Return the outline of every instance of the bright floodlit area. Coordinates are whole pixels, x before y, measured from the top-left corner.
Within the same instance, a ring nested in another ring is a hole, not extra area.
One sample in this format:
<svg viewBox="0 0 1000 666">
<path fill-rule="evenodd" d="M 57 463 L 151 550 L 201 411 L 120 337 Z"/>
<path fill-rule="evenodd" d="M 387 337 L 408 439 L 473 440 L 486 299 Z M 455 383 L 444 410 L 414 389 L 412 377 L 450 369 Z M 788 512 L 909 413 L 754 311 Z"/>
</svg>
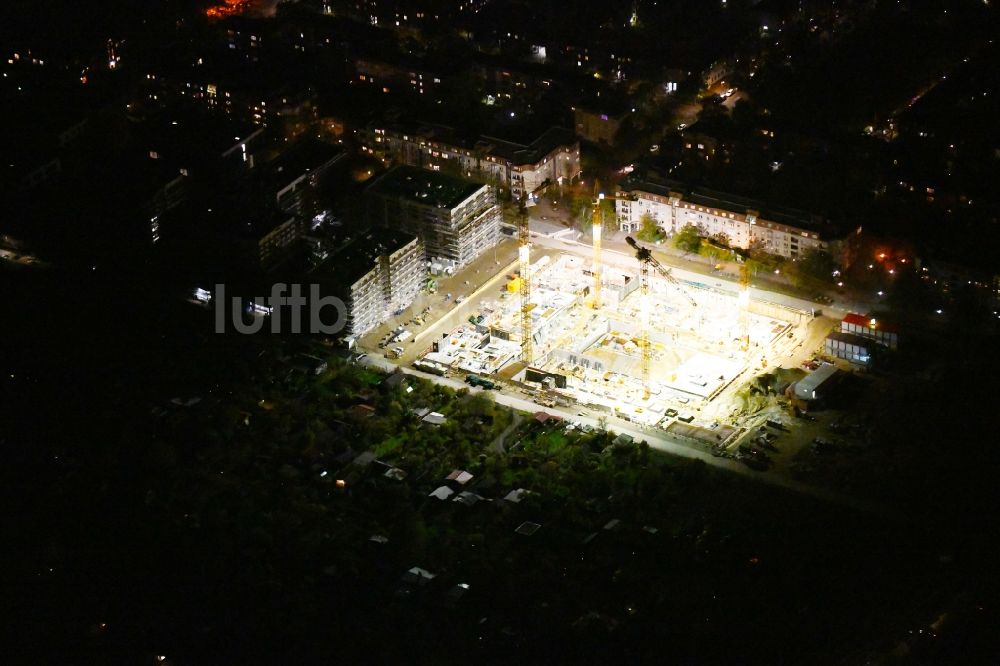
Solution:
<svg viewBox="0 0 1000 666">
<path fill-rule="evenodd" d="M 589 258 L 565 253 L 554 257 L 544 256 L 532 264 L 530 313 L 532 336 L 532 362 L 526 367 L 520 366 L 521 332 L 520 277 L 512 274 L 493 296 L 485 296 L 471 320 L 436 341 L 423 359 L 439 367 L 487 375 L 500 372 L 537 389 L 550 400 L 565 404 L 569 402 L 645 425 L 670 426 L 672 420 L 689 421 L 697 415 L 702 420 L 729 413 L 731 393 L 751 376 L 749 371 L 760 370 L 779 344 L 803 337 L 812 314 L 780 305 L 752 299 L 748 307 L 749 352 L 742 349 L 740 342 L 741 311 L 737 292 L 683 280 L 672 283 L 651 270 L 649 278 L 648 335 L 650 350 L 649 396 L 644 389 L 642 378 L 642 297 L 637 263 L 624 258 L 604 260 L 600 305 L 594 308 L 594 281 Z"/>
</svg>

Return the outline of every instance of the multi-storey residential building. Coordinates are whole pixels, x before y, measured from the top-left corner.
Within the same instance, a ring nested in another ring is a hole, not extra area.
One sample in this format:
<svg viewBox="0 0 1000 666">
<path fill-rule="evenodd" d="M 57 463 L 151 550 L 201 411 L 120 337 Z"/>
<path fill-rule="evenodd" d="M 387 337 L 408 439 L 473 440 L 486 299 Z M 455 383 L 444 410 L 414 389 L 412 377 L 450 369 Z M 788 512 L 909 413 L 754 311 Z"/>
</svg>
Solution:
<svg viewBox="0 0 1000 666">
<path fill-rule="evenodd" d="M 442 83 L 442 75 L 411 64 L 403 63 L 393 63 L 366 57 L 359 57 L 354 60 L 357 80 L 362 83 L 374 86 L 386 93 L 408 90 L 417 94 L 434 93 Z"/>
<path fill-rule="evenodd" d="M 703 73 L 701 77 L 706 88 L 711 87 L 720 83 L 724 83 L 725 79 L 733 74 L 735 70 L 735 60 L 728 58 L 724 58 L 712 63 Z"/>
<path fill-rule="evenodd" d="M 516 62 L 512 63 L 506 59 L 478 53 L 476 59 L 472 66 L 472 73 L 480 83 L 487 103 L 496 102 L 502 103 L 511 100 L 524 103 L 530 103 L 558 86 L 551 70 L 545 66 L 537 63 Z"/>
<path fill-rule="evenodd" d="M 273 160 L 260 168 L 259 182 L 262 189 L 269 197 L 273 195 L 272 203 L 282 210 L 299 214 L 312 212 L 303 210 L 303 195 L 307 189 L 316 187 L 320 178 L 337 162 L 344 157 L 345 152 L 342 148 L 314 139 L 304 139 L 283 152 Z"/>
<path fill-rule="evenodd" d="M 520 198 L 535 191 L 546 182 L 572 181 L 578 178 L 581 170 L 579 143 L 570 131 L 560 128 L 551 128 L 530 144 L 526 145 L 487 136 L 465 139 L 453 128 L 438 125 L 424 124 L 403 125 L 397 124 L 392 126 L 371 126 L 356 133 L 363 151 L 376 156 L 387 162 L 395 162 L 432 170 L 459 174 L 510 188 L 513 198 Z"/>
<path fill-rule="evenodd" d="M 354 239 L 331 256 L 319 270 L 330 274 L 334 279 L 335 287 L 346 306 L 348 322 L 346 332 L 348 337 L 357 338 L 374 328 L 410 305 L 421 288 L 423 276 L 426 272 L 423 245 L 416 236 L 404 232 L 382 228 L 375 228 Z"/>
<path fill-rule="evenodd" d="M 632 108 L 626 108 L 619 102 L 613 102 L 609 99 L 604 99 L 598 104 L 597 99 L 586 107 L 578 106 L 573 109 L 576 134 L 584 140 L 595 144 L 614 145 L 621 125 L 632 112 Z"/>
<path fill-rule="evenodd" d="M 373 26 L 408 31 L 419 30 L 444 23 L 450 27 L 461 17 L 476 14 L 489 4 L 492 0 L 425 0 L 420 2 L 392 0 L 349 0 L 340 4 L 345 12 Z M 329 3 L 324 0 L 324 7 Z"/>
<path fill-rule="evenodd" d="M 195 68 L 175 68 L 156 73 L 148 73 L 145 77 L 146 102 L 151 107 L 167 107 L 172 100 L 182 99 L 202 108 L 221 112 L 240 120 L 248 120 L 260 127 L 283 123 L 307 123 L 316 121 L 318 116 L 315 106 L 315 91 L 309 86 L 298 87 L 289 82 L 270 84 L 263 80 L 242 79 L 220 69 L 206 66 Z"/>
<path fill-rule="evenodd" d="M 264 29 L 267 24 L 237 16 L 229 18 L 224 35 L 227 48 L 230 53 L 254 63 L 259 62 L 264 42 Z"/>
<path fill-rule="evenodd" d="M 427 258 L 448 267 L 458 267 L 466 265 L 486 250 L 499 242 L 501 213 L 492 187 L 445 174 L 407 166 L 399 166 L 386 173 L 368 188 L 365 195 L 368 219 L 373 223 L 415 234 L 423 241 Z"/>
<path fill-rule="evenodd" d="M 630 233 L 639 230 L 643 216 L 648 214 L 666 233 L 672 234 L 689 224 L 698 228 L 701 235 L 708 237 L 725 236 L 730 246 L 745 249 L 754 247 L 779 256 L 794 258 L 813 248 L 826 250 L 834 254 L 839 248 L 839 236 L 836 229 L 828 222 L 819 217 L 804 212 L 766 208 L 761 202 L 707 190 L 675 189 L 652 183 L 641 183 L 619 193 L 616 208 L 619 227 L 623 232 Z"/>
<path fill-rule="evenodd" d="M 249 238 L 256 243 L 257 255 L 261 266 L 267 268 L 275 264 L 286 256 L 295 243 L 302 237 L 305 225 L 302 219 L 292 214 L 284 214 L 276 210 L 273 214 L 264 216 L 248 229 Z"/>
</svg>

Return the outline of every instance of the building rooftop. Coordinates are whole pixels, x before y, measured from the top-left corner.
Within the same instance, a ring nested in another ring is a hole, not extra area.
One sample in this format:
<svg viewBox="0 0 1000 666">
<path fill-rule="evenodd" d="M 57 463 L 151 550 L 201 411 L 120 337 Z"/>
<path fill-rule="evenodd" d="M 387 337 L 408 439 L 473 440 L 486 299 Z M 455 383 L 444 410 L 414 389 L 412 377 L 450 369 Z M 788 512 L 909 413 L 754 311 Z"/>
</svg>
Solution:
<svg viewBox="0 0 1000 666">
<path fill-rule="evenodd" d="M 450 175 L 409 166 L 400 166 L 391 170 L 379 178 L 368 188 L 367 193 L 387 198 L 407 200 L 419 204 L 441 208 L 454 208 L 485 186 Z"/>
<path fill-rule="evenodd" d="M 446 500 L 456 492 L 447 486 L 441 486 L 429 493 L 428 497 L 434 497 L 440 500 Z"/>
<path fill-rule="evenodd" d="M 432 425 L 441 425 L 445 423 L 447 419 L 444 415 L 437 412 L 431 412 L 424 417 L 423 417 L 422 421 L 428 423 Z"/>
<path fill-rule="evenodd" d="M 463 485 L 469 482 L 475 476 L 464 470 L 459 470 L 455 469 L 446 478 L 446 480 L 453 481 Z"/>
<path fill-rule="evenodd" d="M 242 122 L 217 114 L 174 111 L 163 113 L 148 121 L 143 128 L 144 133 L 142 147 L 149 152 L 155 152 L 161 160 L 165 159 L 173 165 L 191 168 L 201 167 L 206 159 L 220 159 L 226 153 L 237 148 L 240 143 L 263 134 L 263 129 L 246 122 Z"/>
<path fill-rule="evenodd" d="M 544 132 L 536 139 L 527 145 L 488 136 L 482 137 L 482 141 L 491 143 L 493 147 L 490 153 L 508 160 L 515 165 L 528 164 L 534 164 L 556 149 L 561 146 L 577 144 L 577 140 L 574 133 L 568 129 L 557 127 L 552 127 Z"/>
<path fill-rule="evenodd" d="M 577 138 L 571 130 L 560 127 L 551 127 L 529 143 L 525 143 L 507 138 L 476 134 L 441 124 L 400 120 L 389 125 L 390 130 L 414 137 L 418 137 L 483 154 L 495 155 L 509 161 L 515 165 L 534 164 L 560 146 L 571 146 L 577 144 Z"/>
<path fill-rule="evenodd" d="M 830 364 L 823 364 L 816 370 L 805 377 L 797 383 L 794 390 L 796 399 L 811 400 L 816 398 L 816 390 L 820 388 L 823 384 L 835 375 L 838 371 L 837 366 Z"/>
<path fill-rule="evenodd" d="M 205 231 L 228 238 L 258 242 L 281 225 L 295 219 L 295 215 L 261 205 L 251 198 L 240 196 L 238 192 L 219 194 L 204 198 L 186 200 L 161 216 L 161 221 L 170 225 L 177 225 L 179 229 Z"/>
<path fill-rule="evenodd" d="M 523 536 L 533 536 L 541 527 L 541 525 L 537 523 L 529 521 L 524 521 L 515 530 L 516 533 Z"/>
<path fill-rule="evenodd" d="M 603 88 L 577 100 L 574 108 L 594 114 L 601 115 L 606 115 L 614 118 L 618 118 L 631 113 L 635 103 L 626 95 L 612 88 Z"/>
<path fill-rule="evenodd" d="M 841 322 L 880 331 L 898 334 L 899 330 L 898 326 L 893 323 L 872 317 L 868 317 L 857 313 L 848 313 L 843 318 Z M 876 322 L 872 326 L 872 321 Z"/>
<path fill-rule="evenodd" d="M 275 182 L 290 182 L 310 172 L 323 167 L 343 157 L 345 150 L 341 147 L 314 139 L 305 139 L 293 145 L 265 165 L 262 169 L 269 179 Z"/>
<path fill-rule="evenodd" d="M 379 256 L 392 253 L 416 240 L 416 236 L 402 231 L 383 227 L 375 227 L 354 238 L 341 247 L 316 269 L 317 271 L 329 273 L 342 285 L 350 286 L 369 273 L 375 267 Z"/>
</svg>

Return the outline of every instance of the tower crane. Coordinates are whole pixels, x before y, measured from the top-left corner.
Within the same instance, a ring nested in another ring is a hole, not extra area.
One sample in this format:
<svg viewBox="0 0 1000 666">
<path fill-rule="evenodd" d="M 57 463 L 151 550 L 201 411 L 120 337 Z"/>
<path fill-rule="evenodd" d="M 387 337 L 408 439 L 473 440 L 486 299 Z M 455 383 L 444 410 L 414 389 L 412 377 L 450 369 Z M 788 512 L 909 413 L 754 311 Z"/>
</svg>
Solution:
<svg viewBox="0 0 1000 666">
<path fill-rule="evenodd" d="M 740 349 L 749 361 L 750 340 L 749 335 L 749 315 L 750 295 L 749 291 L 751 274 L 748 262 L 749 253 L 739 248 L 732 248 L 740 263 L 739 269 L 738 292 L 738 336 Z"/>
<path fill-rule="evenodd" d="M 636 250 L 636 258 L 643 264 L 648 264 L 654 268 L 666 281 L 676 288 L 687 301 L 694 307 L 698 307 L 698 302 L 688 291 L 679 280 L 676 279 L 669 270 L 653 257 L 651 251 L 647 248 L 640 246 L 635 239 L 627 236 L 626 241 L 631 247 Z"/>
<path fill-rule="evenodd" d="M 636 240 L 630 236 L 625 240 L 636 252 L 636 257 L 640 265 L 640 344 L 641 371 L 644 399 L 648 399 L 650 395 L 650 377 L 651 351 L 649 337 L 649 270 L 651 266 L 673 286 L 678 289 L 693 307 L 697 307 L 698 303 L 677 279 L 673 277 L 669 270 L 653 257 L 650 250 L 638 244 Z"/>
<path fill-rule="evenodd" d="M 525 202 L 522 197 L 519 207 L 517 228 L 519 245 L 518 251 L 520 280 L 520 314 L 521 336 L 521 357 L 525 365 L 530 365 L 533 359 L 532 330 L 530 313 L 531 309 L 530 242 L 530 234 L 529 219 Z"/>
<path fill-rule="evenodd" d="M 749 291 L 750 281 L 750 270 L 744 255 L 740 254 L 742 261 L 740 265 L 739 276 L 739 283 L 738 303 L 739 307 L 738 320 L 738 325 L 740 348 L 745 355 L 749 356 L 749 313 L 750 295 Z"/>
<path fill-rule="evenodd" d="M 592 272 L 594 283 L 589 306 L 593 309 L 601 308 L 601 264 L 602 242 L 602 223 L 601 202 L 605 196 L 599 192 L 599 183 L 595 178 L 595 186 L 593 203 L 592 234 L 593 251 L 592 258 Z"/>
<path fill-rule="evenodd" d="M 598 309 L 602 306 L 601 293 L 602 269 L 602 222 L 603 214 L 601 208 L 603 200 L 615 201 L 621 198 L 617 196 L 609 196 L 600 191 L 600 182 L 595 180 L 592 221 L 593 256 L 592 261 L 592 273 L 594 281 L 589 305 L 591 309 Z"/>
</svg>

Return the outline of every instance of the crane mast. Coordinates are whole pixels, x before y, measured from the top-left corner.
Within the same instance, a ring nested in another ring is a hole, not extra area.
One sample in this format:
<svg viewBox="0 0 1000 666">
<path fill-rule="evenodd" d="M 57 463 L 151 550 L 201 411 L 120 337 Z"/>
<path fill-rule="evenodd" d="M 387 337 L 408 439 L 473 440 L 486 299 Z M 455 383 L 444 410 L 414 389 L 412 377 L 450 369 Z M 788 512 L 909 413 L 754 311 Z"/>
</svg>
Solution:
<svg viewBox="0 0 1000 666">
<path fill-rule="evenodd" d="M 530 230 L 526 205 L 522 198 L 518 215 L 518 234 L 519 246 L 518 250 L 520 281 L 520 290 L 521 359 L 526 365 L 530 365 L 533 359 L 532 331 L 530 311 L 531 289 L 530 262 Z"/>
<path fill-rule="evenodd" d="M 595 181 L 595 196 L 593 203 L 592 236 L 593 247 L 592 272 L 594 281 L 590 305 L 593 310 L 601 307 L 601 268 L 602 238 L 601 202 L 604 198 L 604 194 L 598 192 L 599 184 Z"/>
<path fill-rule="evenodd" d="M 651 355 L 649 336 L 649 262 L 640 261 L 640 332 L 639 341 L 641 364 L 641 376 L 644 400 L 648 400 L 650 396 L 650 377 Z"/>
<path fill-rule="evenodd" d="M 692 307 L 697 307 L 698 303 L 688 291 L 671 273 L 671 272 L 650 255 L 647 261 L 651 264 L 664 279 L 678 290 L 685 298 Z"/>
<path fill-rule="evenodd" d="M 739 308 L 739 314 L 738 327 L 740 344 L 740 348 L 749 359 L 749 313 L 750 295 L 749 291 L 750 277 L 750 271 L 745 259 L 740 265 L 738 302 Z"/>
</svg>

